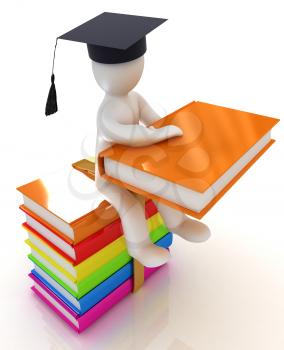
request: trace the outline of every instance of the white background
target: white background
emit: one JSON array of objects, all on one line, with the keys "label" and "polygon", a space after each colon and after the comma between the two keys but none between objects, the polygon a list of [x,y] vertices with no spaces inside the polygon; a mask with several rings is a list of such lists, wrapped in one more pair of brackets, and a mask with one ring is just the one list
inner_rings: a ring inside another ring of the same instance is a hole
[{"label": "white background", "polygon": [[1,270],[0,349],[160,349],[189,350],[282,350],[284,346],[284,268],[283,189],[284,167],[283,122],[276,127],[273,134],[277,142],[205,217],[204,221],[211,227],[212,236],[208,242],[198,245],[188,244],[176,238],[172,247],[171,263],[153,277],[138,294],[127,298],[80,337],[71,331],[31,294],[28,276],[31,265],[26,256],[28,250],[24,243],[25,234],[20,226],[24,218],[18,209],[22,197],[14,188],[94,152],[95,115],[103,95],[94,81],[86,48],[83,44],[61,41],[58,45],[55,74],[60,112],[47,118],[43,115],[48,90],[54,42],[56,37],[104,11],[109,11],[169,18],[167,22],[148,36],[145,71],[137,90],[162,112],[170,112],[194,100],[198,100],[280,118],[284,115],[283,91],[284,79],[283,64],[284,60],[283,41],[284,27],[282,1],[209,1],[88,1],[55,0],[43,1],[10,1],[1,2],[0,16],[1,56],[1,125],[0,129],[1,157]]}]

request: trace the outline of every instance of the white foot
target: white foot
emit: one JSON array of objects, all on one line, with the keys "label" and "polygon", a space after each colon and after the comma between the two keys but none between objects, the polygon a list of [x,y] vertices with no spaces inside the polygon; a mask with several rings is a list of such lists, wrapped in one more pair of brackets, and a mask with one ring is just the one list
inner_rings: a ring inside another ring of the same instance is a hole
[{"label": "white foot", "polygon": [[170,255],[169,251],[165,248],[160,247],[153,244],[149,244],[149,245],[138,248],[132,249],[134,248],[128,248],[129,255],[136,259],[137,260],[143,265],[147,267],[155,267],[160,266],[169,261]]},{"label": "white foot", "polygon": [[211,234],[209,229],[208,226],[198,221],[187,218],[182,223],[175,227],[169,230],[171,230],[171,231],[184,239],[188,241],[197,243],[202,242],[208,240]]}]

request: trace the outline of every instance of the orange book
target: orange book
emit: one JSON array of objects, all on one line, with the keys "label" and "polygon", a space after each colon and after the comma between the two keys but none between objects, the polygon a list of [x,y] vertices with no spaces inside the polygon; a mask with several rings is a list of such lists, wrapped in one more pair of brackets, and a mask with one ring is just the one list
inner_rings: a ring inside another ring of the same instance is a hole
[{"label": "orange book", "polygon": [[39,223],[52,232],[70,244],[77,244],[96,232],[113,222],[119,217],[117,212],[104,198],[96,189],[94,182],[87,177],[71,167],[46,175],[41,178],[24,185],[17,188],[23,195],[24,203],[21,208],[26,214],[28,224],[37,231]]},{"label": "orange book", "polygon": [[106,179],[118,185],[144,196],[161,202],[195,217],[200,218],[212,207],[237,180],[274,142],[270,136],[270,131],[279,120],[259,115],[200,102],[193,102],[154,123],[153,127],[157,128],[168,125],[175,125],[182,129],[183,136],[173,138],[150,146],[137,148],[120,145],[115,145],[100,153],[98,161],[100,174]]}]

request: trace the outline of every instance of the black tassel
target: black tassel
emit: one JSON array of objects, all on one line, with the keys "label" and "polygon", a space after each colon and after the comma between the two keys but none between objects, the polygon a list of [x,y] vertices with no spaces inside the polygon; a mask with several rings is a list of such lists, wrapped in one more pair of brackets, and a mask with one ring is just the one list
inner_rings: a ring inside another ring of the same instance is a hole
[{"label": "black tassel", "polygon": [[49,91],[45,109],[45,115],[47,116],[55,113],[58,111],[57,100],[57,95],[55,85],[55,78],[54,74],[52,74],[51,79],[51,86]]},{"label": "black tassel", "polygon": [[57,95],[55,85],[54,67],[55,61],[55,57],[57,45],[58,38],[57,38],[55,43],[53,57],[52,67],[51,82],[51,86],[49,91],[45,109],[45,115],[47,116],[55,113],[58,111],[57,100]]}]

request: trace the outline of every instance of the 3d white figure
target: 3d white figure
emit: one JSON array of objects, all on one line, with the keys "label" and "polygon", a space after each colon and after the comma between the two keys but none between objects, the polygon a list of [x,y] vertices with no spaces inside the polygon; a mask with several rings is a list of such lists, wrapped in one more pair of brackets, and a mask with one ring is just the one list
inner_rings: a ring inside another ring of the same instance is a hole
[{"label": "3d white figure", "polygon": [[[132,90],[139,81],[143,71],[144,63],[144,55],[138,58],[125,63],[107,64],[92,61],[92,67],[95,78],[98,84],[106,93],[97,115],[96,157],[102,151],[114,144],[120,144],[135,147],[151,145],[164,140],[182,135],[182,131],[175,126],[167,126],[157,129],[148,126],[160,118],[157,114],[148,104],[142,96]],[[146,266],[151,267],[162,265],[168,261],[170,255],[167,249],[153,245],[150,239],[145,217],[145,208],[135,194],[126,189],[117,186],[108,182],[101,177],[96,166],[96,187],[115,208],[120,216],[129,254]],[[189,241],[198,242],[206,240],[210,234],[208,227],[202,223],[191,219],[184,214],[163,204],[156,202],[157,207],[170,231]]]},{"label": "3d white figure", "polygon": [[[166,21],[166,19],[105,12],[103,13],[75,28],[59,37],[61,39],[86,43],[95,78],[100,87],[105,91],[105,97],[98,111],[97,124],[96,157],[102,151],[114,144],[120,144],[135,147],[151,145],[170,138],[181,136],[183,132],[175,126],[167,126],[157,129],[148,126],[160,118],[157,114],[140,95],[132,91],[140,79],[144,65],[144,54],[146,50],[146,35]],[[120,216],[129,253],[144,265],[150,267],[158,266],[166,263],[169,258],[168,250],[157,246],[151,243],[145,217],[145,208],[138,196],[126,189],[117,186],[108,182],[101,177],[96,166],[96,187],[115,208]],[[190,241],[198,242],[206,240],[211,233],[205,224],[191,219],[184,214],[160,203],[156,203],[157,207],[170,231]],[[53,74],[56,45],[55,44],[52,70],[51,85],[46,105],[46,116],[57,112],[57,100]]]}]

